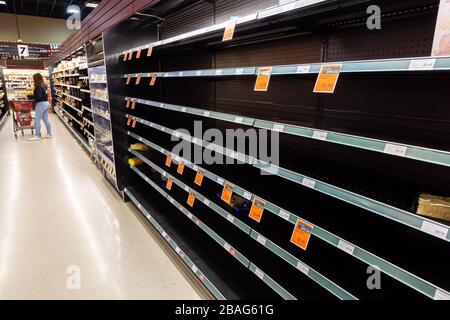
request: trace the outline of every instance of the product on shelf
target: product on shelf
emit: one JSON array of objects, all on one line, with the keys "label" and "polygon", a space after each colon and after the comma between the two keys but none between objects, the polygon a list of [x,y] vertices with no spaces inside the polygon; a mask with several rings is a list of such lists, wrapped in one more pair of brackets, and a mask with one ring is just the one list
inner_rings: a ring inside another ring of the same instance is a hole
[{"label": "product on shelf", "polygon": [[49,84],[49,76],[47,70],[18,69],[3,69],[4,74],[7,94],[9,100],[27,99],[33,95],[34,82],[33,81],[33,75],[36,73],[41,73],[43,77],[46,84]]},{"label": "product on shelf", "polygon": [[129,147],[133,150],[140,151],[148,151],[150,148],[146,145],[142,143],[134,143],[136,144],[133,144]]},{"label": "product on shelf", "polygon": [[144,162],[138,158],[134,157],[135,158],[129,158],[128,161],[129,165],[135,167],[133,166],[138,166],[142,164]]},{"label": "product on shelf", "polygon": [[450,197],[446,197],[440,196],[424,193],[419,195],[418,201],[417,214],[431,218],[443,220],[450,221]]}]

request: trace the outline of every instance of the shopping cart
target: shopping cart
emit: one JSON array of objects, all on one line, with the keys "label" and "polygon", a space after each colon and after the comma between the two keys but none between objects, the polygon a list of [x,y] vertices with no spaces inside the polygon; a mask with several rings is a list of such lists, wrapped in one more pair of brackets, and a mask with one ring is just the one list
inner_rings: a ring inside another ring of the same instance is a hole
[{"label": "shopping cart", "polygon": [[17,139],[17,132],[20,131],[22,132],[22,135],[24,135],[24,130],[30,129],[32,134],[34,134],[35,125],[34,124],[34,119],[32,115],[32,112],[34,108],[34,100],[15,100],[10,102],[12,113],[14,135]]}]

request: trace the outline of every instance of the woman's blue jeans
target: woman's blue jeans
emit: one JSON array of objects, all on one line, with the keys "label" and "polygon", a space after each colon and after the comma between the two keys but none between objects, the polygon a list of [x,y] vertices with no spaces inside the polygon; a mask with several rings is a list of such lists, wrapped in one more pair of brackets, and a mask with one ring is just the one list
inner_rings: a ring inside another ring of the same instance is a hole
[{"label": "woman's blue jeans", "polygon": [[41,121],[42,119],[44,123],[46,128],[47,134],[51,135],[51,126],[48,119],[48,110],[50,106],[49,102],[45,101],[44,102],[40,102],[36,103],[35,114],[35,136],[37,137],[41,137]]}]

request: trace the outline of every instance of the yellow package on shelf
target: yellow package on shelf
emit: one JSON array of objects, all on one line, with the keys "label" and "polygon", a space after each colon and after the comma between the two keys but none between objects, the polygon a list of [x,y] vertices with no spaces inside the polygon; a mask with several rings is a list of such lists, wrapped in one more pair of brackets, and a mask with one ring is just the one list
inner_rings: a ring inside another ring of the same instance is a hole
[{"label": "yellow package on shelf", "polygon": [[450,197],[445,197],[437,196],[430,194],[423,193],[419,195],[418,203],[417,214],[424,216],[443,220],[450,221]]},{"label": "yellow package on shelf", "polygon": [[142,143],[135,143],[137,144],[133,144],[129,147],[133,150],[138,151],[148,151],[149,149],[150,148],[146,145]]},{"label": "yellow package on shelf", "polygon": [[128,159],[128,161],[129,165],[133,167],[141,165],[144,162],[138,158],[135,157],[133,158]]}]

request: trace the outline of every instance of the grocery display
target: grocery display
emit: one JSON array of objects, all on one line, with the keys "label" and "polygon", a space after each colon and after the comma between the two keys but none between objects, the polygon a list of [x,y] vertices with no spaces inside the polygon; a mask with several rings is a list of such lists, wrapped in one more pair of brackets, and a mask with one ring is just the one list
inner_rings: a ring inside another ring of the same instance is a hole
[{"label": "grocery display", "polygon": [[86,149],[88,152],[92,153],[95,146],[95,139],[90,94],[88,75],[88,67],[85,48],[81,47],[61,61],[52,69],[52,79],[54,103],[54,107],[57,114],[64,122]]},{"label": "grocery display", "polygon": [[107,74],[104,59],[104,51],[102,38],[98,38],[91,44],[87,46],[89,61],[89,78],[91,94],[91,103],[93,115],[93,120],[95,128],[97,157],[98,162],[105,173],[114,185],[116,185],[116,180],[115,161],[113,145],[113,139],[111,121],[111,115],[109,101],[108,91]]},{"label": "grocery display", "polygon": [[[238,0],[230,7],[225,0],[211,5],[199,1],[164,17],[165,22],[159,30],[161,38],[133,39],[139,45],[123,49],[118,59],[125,89],[123,100],[115,106],[122,109],[123,124],[130,145],[139,142],[151,147],[149,151],[128,150],[129,158],[142,160],[143,164],[129,165],[131,172],[122,182],[143,207],[156,205],[148,199],[151,188],[169,202],[152,209],[154,219],[162,219],[195,252],[205,257],[199,266],[221,292],[234,291],[226,298],[279,297],[286,299],[352,299],[439,298],[448,296],[449,284],[442,265],[437,266],[431,263],[434,256],[448,254],[448,222],[427,215],[416,213],[417,194],[429,190],[437,196],[448,197],[448,176],[450,160],[447,129],[438,124],[430,131],[413,122],[412,117],[426,117],[430,124],[438,114],[445,117],[438,105],[428,104],[428,110],[421,113],[419,99],[413,100],[411,88],[418,86],[423,96],[433,81],[437,83],[441,73],[450,71],[449,57],[430,57],[432,33],[428,35],[428,52],[418,47],[408,51],[399,45],[390,50],[379,41],[366,42],[367,52],[346,45],[360,41],[351,21],[360,19],[359,4],[348,5],[340,14],[326,1],[295,1],[276,7],[263,8]],[[250,146],[247,141],[243,151],[202,136],[206,129],[264,130],[274,139],[279,139],[279,161],[274,163],[258,154],[249,154]],[[387,21],[378,33],[389,39],[397,37],[395,30],[399,25],[411,23],[408,12],[413,11],[414,4],[391,4],[393,12],[402,13],[400,18]],[[176,154],[178,139],[189,145],[189,150],[215,151],[228,165],[196,163],[191,156]],[[383,275],[383,290],[370,290],[366,285],[365,269],[375,265]],[[215,249],[202,247],[188,235],[204,225],[208,228],[203,232],[213,240],[201,239]],[[227,268],[222,268],[205,258],[213,252],[220,256],[220,247],[233,256],[220,258]],[[222,40],[230,16],[238,16],[232,40]],[[414,32],[421,26],[434,23],[426,9],[422,9],[423,16],[414,19]],[[181,223],[178,214],[169,214],[171,204],[193,219],[193,227]],[[330,90],[320,88],[330,78],[322,77],[327,67],[338,74]],[[194,29],[192,19],[182,19],[194,11],[200,13]],[[200,186],[193,181],[199,172],[206,178]],[[197,135],[195,123],[201,121],[203,128],[202,135]],[[399,99],[408,100],[408,107],[394,106]],[[239,260],[241,266],[230,267],[232,258]],[[376,129],[380,121],[390,123],[381,130]],[[306,29],[316,23],[321,33]],[[329,262],[346,268],[332,268]],[[180,163],[187,168],[177,172]],[[418,171],[422,174],[413,178],[411,174]],[[246,287],[256,288],[250,295]]]},{"label": "grocery display", "polygon": [[[135,205],[197,279],[217,299],[315,300],[450,299],[449,261],[450,221],[450,113],[445,106],[450,97],[443,80],[450,72],[450,56],[431,56],[439,1],[383,1],[383,28],[371,30],[367,23],[367,1],[289,1],[265,0],[169,1],[156,3],[129,18],[108,27],[100,36],[85,43],[83,49],[58,62],[52,73],[57,101],[57,112],[89,147],[105,175],[123,195]],[[372,274],[380,275],[381,291],[368,283]]]},{"label": "grocery display", "polygon": [[3,73],[3,69],[0,65],[0,126],[2,125],[4,120],[5,120],[8,113],[8,102],[7,98],[5,81]]},{"label": "grocery display", "polygon": [[48,70],[30,69],[13,69],[7,68],[3,70],[6,84],[6,88],[8,100],[25,100],[30,98],[33,94],[33,75],[36,73],[41,73],[46,83],[49,83],[49,74]]}]

